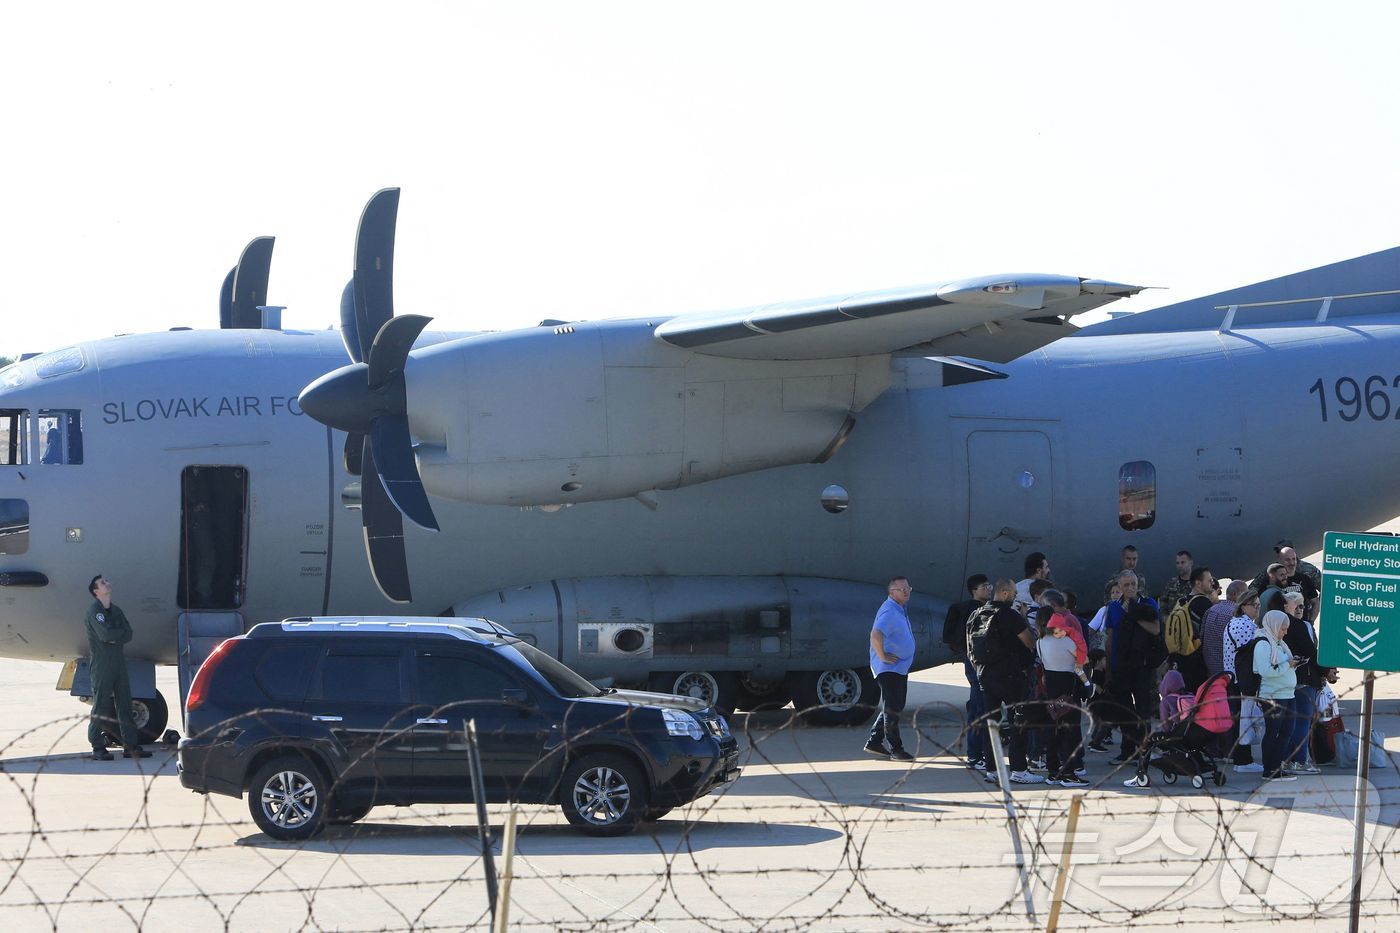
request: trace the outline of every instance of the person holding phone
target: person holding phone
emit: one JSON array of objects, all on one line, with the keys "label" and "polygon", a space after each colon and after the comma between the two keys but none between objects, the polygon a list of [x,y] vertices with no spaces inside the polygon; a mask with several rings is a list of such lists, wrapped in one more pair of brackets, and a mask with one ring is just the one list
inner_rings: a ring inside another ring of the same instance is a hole
[{"label": "person holding phone", "polygon": [[1297,779],[1295,775],[1286,773],[1281,769],[1293,726],[1291,712],[1297,681],[1296,668],[1300,660],[1293,656],[1285,641],[1290,621],[1287,614],[1278,610],[1270,610],[1264,614],[1262,626],[1264,638],[1255,646],[1253,662],[1255,672],[1260,676],[1259,702],[1265,719],[1265,733],[1263,741],[1264,778],[1273,781],[1291,781]]}]

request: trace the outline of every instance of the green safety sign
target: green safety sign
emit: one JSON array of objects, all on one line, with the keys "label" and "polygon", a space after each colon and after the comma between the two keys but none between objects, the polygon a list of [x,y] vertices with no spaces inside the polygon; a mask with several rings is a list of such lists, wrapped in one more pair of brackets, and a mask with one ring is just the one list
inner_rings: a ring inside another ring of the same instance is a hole
[{"label": "green safety sign", "polygon": [[1319,662],[1322,666],[1393,672],[1400,671],[1400,537],[1372,534],[1327,532],[1324,539],[1323,581],[1319,621]]}]

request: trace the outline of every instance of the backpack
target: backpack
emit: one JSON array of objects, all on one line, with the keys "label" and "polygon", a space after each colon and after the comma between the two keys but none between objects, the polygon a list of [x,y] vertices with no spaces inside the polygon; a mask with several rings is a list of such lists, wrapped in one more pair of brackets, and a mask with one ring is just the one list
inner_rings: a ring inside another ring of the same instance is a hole
[{"label": "backpack", "polygon": [[1005,648],[1000,639],[991,632],[991,624],[998,610],[995,605],[987,604],[978,608],[969,619],[967,625],[967,644],[968,656],[980,681],[985,678],[988,669],[996,669],[1005,659],[1006,655]]},{"label": "backpack", "polygon": [[1194,626],[1188,606],[1189,598],[1183,598],[1178,600],[1166,617],[1163,633],[1169,654],[1183,657],[1195,654],[1201,647],[1201,640],[1196,636]]},{"label": "backpack", "polygon": [[1235,679],[1241,694],[1247,696],[1257,696],[1261,685],[1261,676],[1254,671],[1254,655],[1255,647],[1266,638],[1261,635],[1251,640],[1246,644],[1235,649],[1234,659],[1235,665]]}]

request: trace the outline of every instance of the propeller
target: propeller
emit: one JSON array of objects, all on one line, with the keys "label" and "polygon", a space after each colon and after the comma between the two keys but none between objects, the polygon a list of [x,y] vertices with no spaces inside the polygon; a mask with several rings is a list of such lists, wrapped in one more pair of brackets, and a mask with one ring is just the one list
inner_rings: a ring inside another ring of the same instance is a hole
[{"label": "propeller", "polygon": [[224,280],[220,295],[220,329],[260,329],[262,325],[260,306],[267,306],[267,298],[271,259],[274,243],[274,237],[258,237],[249,242],[241,255],[237,265],[231,269]]},{"label": "propeller", "polygon": [[407,603],[412,599],[403,540],[403,516],[429,531],[440,530],[419,475],[408,422],[404,371],[412,345],[431,319],[422,315],[394,315],[392,296],[394,239],[399,190],[392,187],[376,193],[365,207],[357,233],[354,276],[341,295],[341,334],[352,363],[319,378],[303,390],[299,400],[304,411],[319,422],[346,432],[345,461],[347,470],[362,477],[362,519],[372,572],[381,591],[390,600]]}]

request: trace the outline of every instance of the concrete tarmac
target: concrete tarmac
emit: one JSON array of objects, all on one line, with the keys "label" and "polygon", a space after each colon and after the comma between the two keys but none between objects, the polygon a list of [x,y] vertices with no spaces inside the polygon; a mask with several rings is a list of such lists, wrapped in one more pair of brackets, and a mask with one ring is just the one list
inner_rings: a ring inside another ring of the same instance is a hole
[{"label": "concrete tarmac", "polygon": [[[511,928],[589,930],[1045,930],[1072,797],[1083,795],[1059,929],[1158,929],[1222,925],[1230,929],[1345,930],[1354,777],[1338,771],[1266,788],[1256,775],[1229,775],[1226,786],[1125,788],[1105,755],[1088,755],[1090,790],[1018,785],[1011,795],[1029,871],[1029,915],[1001,793],[961,764],[958,752],[965,688],[960,667],[915,674],[910,693],[918,733],[917,761],[908,766],[862,755],[863,729],[788,728],[785,713],[738,715],[734,723],[744,742],[744,775],[721,795],[704,798],[630,837],[595,841],[570,830],[557,808],[521,807],[509,909]],[[83,755],[86,708],[52,687],[60,669],[54,664],[0,660],[0,702],[8,711],[0,735],[0,929],[341,930],[487,928],[487,901],[472,807],[376,808],[361,824],[332,828],[306,844],[277,843],[257,831],[241,799],[199,796],[180,787],[169,749],[146,761],[92,762]],[[1393,765],[1377,773],[1368,814],[1371,844],[1394,861],[1400,785]],[[1372,856],[1365,881],[1368,929],[1400,929],[1395,874]],[[1377,727],[1391,737],[1400,733],[1400,676],[1380,680]],[[1343,701],[1344,717],[1356,728],[1359,690]],[[491,806],[499,867],[499,832],[509,807]],[[175,697],[174,669],[160,670],[161,691]]]}]

